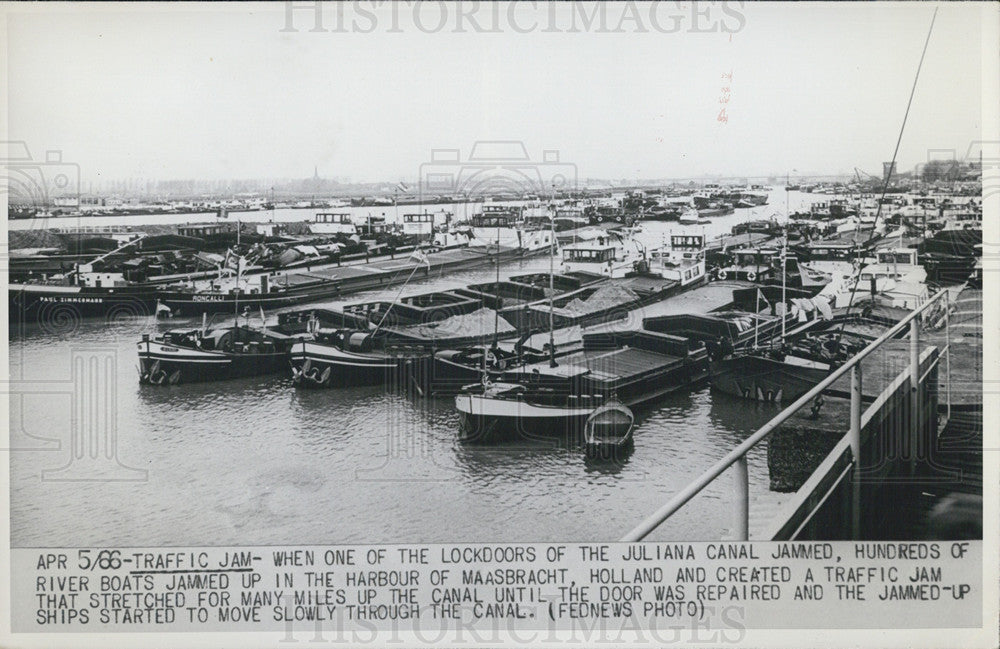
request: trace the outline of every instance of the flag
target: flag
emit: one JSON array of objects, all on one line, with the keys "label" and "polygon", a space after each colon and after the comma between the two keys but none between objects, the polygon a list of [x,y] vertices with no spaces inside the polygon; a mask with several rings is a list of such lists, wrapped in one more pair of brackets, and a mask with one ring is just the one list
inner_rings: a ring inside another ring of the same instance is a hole
[{"label": "flag", "polygon": [[408,185],[401,181],[395,187],[396,190],[405,193],[409,192],[410,189]]},{"label": "flag", "polygon": [[172,312],[170,308],[166,305],[162,304],[158,298],[156,305],[155,314],[156,317],[170,317]]},{"label": "flag", "polygon": [[420,263],[428,265],[427,266],[429,270],[431,266],[429,259],[425,253],[420,249],[416,249],[411,253],[410,257],[416,260]]},{"label": "flag", "polygon": [[266,329],[266,317],[262,305],[259,305],[261,320],[262,318],[262,327]]},{"label": "flag", "polygon": [[768,309],[771,305],[770,303],[763,294],[759,287],[757,290],[758,296],[757,296],[759,300],[763,301],[763,302]]}]

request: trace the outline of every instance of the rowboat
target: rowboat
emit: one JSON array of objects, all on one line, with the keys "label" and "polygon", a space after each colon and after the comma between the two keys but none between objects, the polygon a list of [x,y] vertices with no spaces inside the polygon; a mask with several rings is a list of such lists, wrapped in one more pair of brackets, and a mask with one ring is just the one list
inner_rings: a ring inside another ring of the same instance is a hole
[{"label": "rowboat", "polygon": [[633,433],[635,418],[631,410],[615,398],[596,409],[587,419],[585,431],[585,450],[588,456],[595,457],[613,457],[617,452],[626,450],[633,445]]}]

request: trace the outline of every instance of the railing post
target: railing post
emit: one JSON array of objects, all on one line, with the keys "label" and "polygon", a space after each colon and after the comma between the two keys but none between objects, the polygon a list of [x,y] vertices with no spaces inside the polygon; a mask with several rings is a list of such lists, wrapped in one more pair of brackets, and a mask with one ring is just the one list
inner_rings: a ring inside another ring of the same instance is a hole
[{"label": "railing post", "polygon": [[862,378],[861,367],[860,363],[851,368],[851,393],[849,438],[853,464],[853,475],[851,497],[851,528],[853,540],[859,540],[861,535],[861,426],[862,400]]},{"label": "railing post", "polygon": [[950,293],[945,293],[945,325],[946,333],[945,350],[947,354],[946,363],[946,399],[947,417],[950,421],[951,411],[951,374],[950,369],[951,347],[950,324]]},{"label": "railing post", "polygon": [[743,541],[749,540],[749,478],[747,457],[744,453],[733,465],[735,486],[734,517],[734,532],[736,536],[734,540]]},{"label": "railing post", "polygon": [[909,471],[911,476],[916,474],[918,441],[920,437],[919,428],[920,411],[919,406],[919,327],[918,318],[913,318],[910,322],[910,404],[909,431]]}]

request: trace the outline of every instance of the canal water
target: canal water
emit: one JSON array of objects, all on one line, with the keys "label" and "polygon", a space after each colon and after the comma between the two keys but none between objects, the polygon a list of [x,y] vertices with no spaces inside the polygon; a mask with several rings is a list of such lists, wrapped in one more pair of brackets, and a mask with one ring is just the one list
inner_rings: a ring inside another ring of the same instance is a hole
[{"label": "canal water", "polygon": [[[458,422],[452,399],[420,399],[374,386],[299,392],[286,376],[164,387],[138,385],[136,344],[142,334],[194,323],[143,318],[106,323],[101,320],[54,323],[45,328],[12,329],[10,336],[11,532],[13,546],[186,545],[387,542],[590,541],[617,539],[779,411],[775,408],[713,394],[707,386],[671,396],[640,412],[633,454],[617,462],[586,461],[581,450],[544,442],[471,445],[457,440]],[[733,481],[728,475],[713,483],[652,537],[687,541],[728,538],[732,522]],[[80,353],[107,357],[112,378],[103,397],[73,397],[72,358]],[[496,270],[488,268],[424,280],[403,288],[404,295],[493,280]],[[772,204],[689,228],[710,235],[728,231],[734,223],[782,210]],[[767,494],[766,446],[749,454],[751,497]],[[108,425],[82,420],[81,398],[105,399]],[[502,266],[501,275],[548,271],[549,259],[536,258]],[[87,474],[90,444],[117,457],[104,463],[113,469]],[[347,302],[396,297],[399,288],[353,296]],[[680,230],[678,224],[648,224],[649,237],[660,238],[657,228]],[[86,457],[73,457],[72,431],[77,431]]]}]

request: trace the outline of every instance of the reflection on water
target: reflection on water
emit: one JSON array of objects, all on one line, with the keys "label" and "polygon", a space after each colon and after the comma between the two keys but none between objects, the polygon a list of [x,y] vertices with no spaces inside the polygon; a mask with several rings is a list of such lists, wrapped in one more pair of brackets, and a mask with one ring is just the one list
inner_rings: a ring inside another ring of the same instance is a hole
[{"label": "reflection on water", "polygon": [[[506,445],[468,445],[457,440],[458,418],[451,399],[418,400],[372,387],[297,392],[285,376],[166,387],[138,386],[135,343],[142,335],[185,323],[140,319],[106,324],[83,320],[60,332],[11,329],[11,377],[25,392],[11,397],[10,418],[14,450],[11,454],[11,532],[14,546],[75,545],[181,545],[380,542],[616,540],[776,413],[711,393],[707,386],[667,397],[637,414],[634,451],[614,462],[587,460],[581,449],[540,440]],[[74,407],[69,359],[75,350],[97,350],[112,358],[116,375],[113,387],[117,458],[126,468],[147,470],[145,482],[59,482],[41,479],[42,472],[68,463]],[[723,538],[729,533],[732,483],[725,475],[678,513],[655,537],[692,540]],[[432,279],[405,290],[414,293],[492,280],[492,268]],[[750,453],[751,495],[767,489],[766,450],[762,448]],[[532,259],[502,268],[502,274],[548,270],[548,259]],[[752,216],[747,209],[703,227],[710,236]],[[354,296],[350,301],[395,297],[397,289]]]}]

